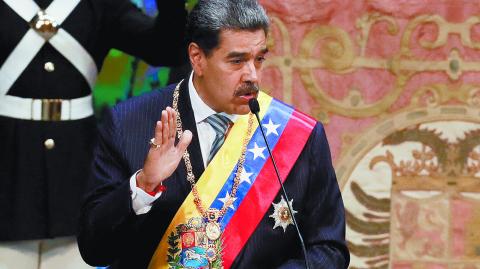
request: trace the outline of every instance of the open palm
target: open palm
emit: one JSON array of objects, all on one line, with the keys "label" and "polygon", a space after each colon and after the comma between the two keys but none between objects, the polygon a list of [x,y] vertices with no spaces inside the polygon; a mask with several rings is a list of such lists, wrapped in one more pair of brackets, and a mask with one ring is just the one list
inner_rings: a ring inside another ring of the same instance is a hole
[{"label": "open palm", "polygon": [[178,166],[183,154],[190,143],[192,139],[192,132],[185,130],[177,145],[175,145],[176,123],[176,113],[172,108],[168,107],[162,111],[161,120],[156,122],[155,132],[155,136],[152,143],[142,170],[137,177],[137,186],[149,192],[155,189],[160,183],[171,175]]}]

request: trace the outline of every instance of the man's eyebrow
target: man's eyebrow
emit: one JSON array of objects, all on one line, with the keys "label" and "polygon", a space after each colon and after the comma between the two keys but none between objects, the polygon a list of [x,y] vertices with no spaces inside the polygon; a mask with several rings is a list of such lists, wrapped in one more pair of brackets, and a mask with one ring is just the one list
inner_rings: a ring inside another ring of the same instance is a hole
[{"label": "man's eyebrow", "polygon": [[227,54],[227,58],[242,58],[246,56],[248,54],[245,52],[238,52],[234,51],[232,52],[231,52]]},{"label": "man's eyebrow", "polygon": [[[246,52],[242,52],[234,51],[227,54],[226,58],[242,58],[247,56],[249,54]],[[261,54],[265,54],[269,52],[268,48],[265,48],[260,51]]]}]

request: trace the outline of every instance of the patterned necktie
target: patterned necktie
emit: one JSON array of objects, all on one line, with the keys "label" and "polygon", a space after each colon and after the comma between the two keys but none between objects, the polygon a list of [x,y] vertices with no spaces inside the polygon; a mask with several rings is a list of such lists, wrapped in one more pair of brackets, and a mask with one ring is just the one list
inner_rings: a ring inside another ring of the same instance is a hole
[{"label": "patterned necktie", "polygon": [[210,116],[205,120],[212,126],[216,134],[208,159],[207,163],[209,163],[223,144],[225,139],[225,134],[228,128],[231,121],[225,116],[224,116],[220,114],[214,114]]}]

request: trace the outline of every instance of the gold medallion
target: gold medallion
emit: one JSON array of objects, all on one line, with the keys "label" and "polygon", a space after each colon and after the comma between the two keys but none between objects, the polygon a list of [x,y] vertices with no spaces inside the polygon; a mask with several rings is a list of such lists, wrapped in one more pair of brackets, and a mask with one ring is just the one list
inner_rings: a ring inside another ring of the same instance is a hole
[{"label": "gold medallion", "polygon": [[205,254],[206,258],[211,262],[214,262],[217,258],[218,254],[215,245],[211,245],[206,249]]},{"label": "gold medallion", "polygon": [[206,236],[207,234],[208,239],[214,241],[221,237],[221,230],[219,224],[215,222],[208,222],[205,228]]}]

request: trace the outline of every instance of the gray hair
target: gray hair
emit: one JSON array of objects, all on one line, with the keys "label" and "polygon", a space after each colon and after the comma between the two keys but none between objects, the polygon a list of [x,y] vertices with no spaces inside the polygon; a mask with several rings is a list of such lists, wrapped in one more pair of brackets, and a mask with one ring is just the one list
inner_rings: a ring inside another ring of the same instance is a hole
[{"label": "gray hair", "polygon": [[199,0],[197,4],[190,13],[187,23],[186,31],[187,31],[188,42],[196,42],[208,57],[212,51],[219,45],[219,35],[222,30],[256,30],[263,29],[266,35],[268,33],[269,25],[269,20],[263,7],[255,0]]}]

